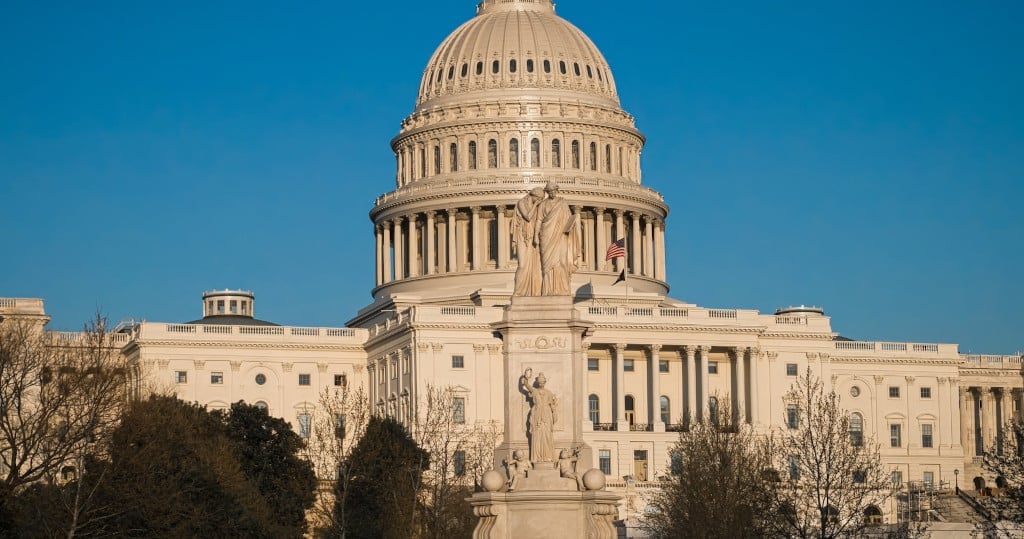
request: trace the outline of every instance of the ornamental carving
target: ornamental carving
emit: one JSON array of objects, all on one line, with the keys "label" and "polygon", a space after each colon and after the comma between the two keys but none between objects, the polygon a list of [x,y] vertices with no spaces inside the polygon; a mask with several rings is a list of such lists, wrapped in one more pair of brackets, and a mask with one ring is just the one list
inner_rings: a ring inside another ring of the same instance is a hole
[{"label": "ornamental carving", "polygon": [[877,385],[881,385],[884,381],[884,376],[876,375],[877,376],[873,376],[874,381]]},{"label": "ornamental carving", "polygon": [[317,364],[317,368],[320,374],[325,373],[328,369],[329,368],[329,364],[325,362],[318,362]]},{"label": "ornamental carving", "polygon": [[286,363],[282,363],[281,367],[283,372],[291,372],[293,367],[293,363],[289,362],[284,362]]},{"label": "ornamental carving", "polygon": [[526,338],[520,338],[515,340],[516,347],[522,350],[537,350],[560,349],[565,349],[568,345],[567,339],[560,337],[553,337],[539,336],[535,338],[530,337]]},{"label": "ornamental carving", "polygon": [[206,361],[202,360],[194,360],[194,365],[197,370],[201,370],[205,368],[205,365]]}]

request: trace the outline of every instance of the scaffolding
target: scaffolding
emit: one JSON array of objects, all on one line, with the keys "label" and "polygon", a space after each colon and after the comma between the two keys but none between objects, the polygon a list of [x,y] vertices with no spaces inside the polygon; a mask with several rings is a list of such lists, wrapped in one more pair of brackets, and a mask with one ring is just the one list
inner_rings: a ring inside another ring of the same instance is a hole
[{"label": "scaffolding", "polygon": [[946,500],[939,494],[950,487],[947,482],[941,482],[937,487],[933,482],[917,481],[911,481],[903,485],[894,492],[894,497],[896,501],[896,517],[898,523],[907,522],[930,522],[936,520],[936,514],[942,514],[945,509]]}]

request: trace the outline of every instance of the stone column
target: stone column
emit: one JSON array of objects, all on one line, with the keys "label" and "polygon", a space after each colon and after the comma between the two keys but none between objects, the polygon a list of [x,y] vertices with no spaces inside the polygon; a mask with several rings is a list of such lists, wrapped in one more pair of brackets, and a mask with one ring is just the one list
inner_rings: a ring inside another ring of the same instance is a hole
[{"label": "stone column", "polygon": [[645,220],[645,230],[643,246],[643,257],[644,261],[642,275],[649,277],[654,277],[655,274],[653,264],[653,248],[654,244],[652,219],[648,216]]},{"label": "stone column", "polygon": [[426,221],[425,225],[426,231],[426,275],[433,275],[436,271],[436,265],[435,254],[436,250],[435,227],[435,218],[436,212],[431,210],[426,212]]},{"label": "stone column", "polygon": [[[613,233],[613,241],[623,238],[625,238],[623,227],[623,210],[619,209],[614,210],[615,218],[615,229]],[[619,272],[625,267],[623,263],[625,261],[621,258],[617,258],[613,260],[614,267],[614,271]]]},{"label": "stone column", "polygon": [[594,267],[595,271],[606,271],[605,251],[610,243],[605,237],[604,218],[605,208],[601,207],[594,207],[595,216],[594,225],[596,243],[595,248]]},{"label": "stone column", "polygon": [[584,240],[586,245],[586,269],[597,269],[597,258],[598,250],[595,233],[596,232],[595,225],[592,221],[590,225]]},{"label": "stone column", "polygon": [[[651,394],[650,422],[654,427],[654,432],[664,432],[666,424],[662,421],[660,407],[661,396],[660,381],[660,356],[661,344],[653,344],[649,346],[649,370]],[[669,420],[671,423],[671,400],[670,403],[670,415]]]},{"label": "stone column", "polygon": [[619,343],[614,345],[615,355],[615,401],[616,405],[615,416],[615,420],[618,425],[618,430],[625,431],[629,430],[628,424],[625,419],[625,402],[624,373],[624,352],[627,345]]},{"label": "stone column", "polygon": [[417,224],[417,216],[415,213],[408,216],[409,227],[408,236],[409,253],[408,254],[408,277],[414,277],[420,274],[419,268],[422,263],[418,256],[419,246]]},{"label": "stone column", "polygon": [[[582,379],[582,390],[581,395],[585,396],[581,404],[582,408],[583,428],[583,432],[593,432],[594,428],[594,423],[590,420],[589,405],[589,396],[591,392],[589,390],[589,370],[584,368]],[[589,353],[592,343],[589,341],[581,341],[582,354],[585,364],[589,363]],[[600,407],[599,412],[600,415]]]},{"label": "stone column", "polygon": [[960,441],[963,448],[964,456],[969,457],[973,456],[973,446],[970,433],[971,425],[971,416],[973,412],[970,407],[969,391],[966,388],[961,387],[957,388],[958,395],[959,415],[964,418],[960,425]]},{"label": "stone column", "polygon": [[[950,403],[950,412],[948,421],[950,422],[948,443],[954,448],[963,447],[963,416],[960,410],[960,393],[959,380],[956,378],[949,378],[949,389],[947,394],[947,398]],[[957,406],[955,409],[952,405],[952,398],[956,398]]]},{"label": "stone column", "polygon": [[[759,379],[759,365],[762,355],[761,349],[756,348],[750,348],[749,371],[748,385],[750,390],[750,401],[748,407],[749,412],[748,415],[751,423],[757,425],[760,419],[759,411],[760,407],[759,386],[761,382]],[[769,382],[765,381],[766,385]]]},{"label": "stone column", "polygon": [[641,275],[641,245],[642,243],[640,231],[640,217],[638,212],[631,212],[631,227],[630,234],[632,238],[629,254],[630,259],[627,265],[630,269],[630,273],[634,275]]},{"label": "stone column", "polygon": [[397,217],[394,221],[395,225],[394,236],[394,254],[395,276],[395,280],[402,280],[405,276],[405,265],[404,258],[405,244],[403,236],[404,221],[405,217]]},{"label": "stone column", "polygon": [[380,225],[374,225],[375,237],[375,243],[376,249],[375,253],[376,275],[376,285],[379,286],[383,283],[384,268],[383,259],[383,242],[382,231]]},{"label": "stone column", "polygon": [[456,252],[457,253],[456,233],[457,219],[457,208],[449,208],[446,210],[447,216],[447,272],[450,273],[458,271]]},{"label": "stone column", "polygon": [[734,379],[736,390],[736,395],[735,402],[736,410],[733,415],[737,419],[739,423],[746,423],[747,414],[746,396],[745,355],[746,351],[744,347],[738,347],[734,349],[735,360]]},{"label": "stone column", "polygon": [[708,414],[704,413],[708,406],[709,399],[711,396],[709,390],[709,379],[708,372],[709,358],[711,346],[700,346],[699,349],[701,357],[701,362],[698,366],[699,375],[701,380],[700,389],[699,409],[701,413],[702,418],[707,417]]},{"label": "stone column", "polygon": [[687,418],[691,424],[700,418],[698,410],[697,399],[697,387],[696,378],[697,372],[696,357],[697,347],[691,345],[687,345],[685,350],[686,354],[687,382]]},{"label": "stone column", "polygon": [[498,240],[497,269],[504,269],[508,267],[510,262],[510,234],[507,216],[507,208],[504,204],[496,206],[497,232]]},{"label": "stone column", "polygon": [[479,214],[482,207],[475,206],[471,208],[471,263],[472,261],[471,269],[475,271],[480,269],[482,261],[480,242],[480,221]]},{"label": "stone column", "polygon": [[392,278],[391,247],[391,221],[384,221],[381,225],[382,229],[383,253],[383,282],[387,283],[391,282]]},{"label": "stone column", "polygon": [[666,253],[664,231],[665,233],[665,225],[664,221],[657,220],[656,224],[654,253],[656,260],[655,264],[656,272],[655,278],[662,280],[666,279],[666,264],[665,259]]}]

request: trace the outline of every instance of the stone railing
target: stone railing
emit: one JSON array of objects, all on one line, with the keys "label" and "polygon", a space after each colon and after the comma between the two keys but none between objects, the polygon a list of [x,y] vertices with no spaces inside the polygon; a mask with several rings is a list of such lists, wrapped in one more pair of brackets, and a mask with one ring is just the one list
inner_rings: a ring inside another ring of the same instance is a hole
[{"label": "stone railing", "polygon": [[870,341],[835,341],[834,346],[836,350],[845,351],[874,351],[908,353],[906,352],[936,354],[942,352],[948,352],[950,348],[955,348],[955,345],[950,345],[927,343],[878,342]]},{"label": "stone railing", "polygon": [[785,316],[763,315],[753,310],[723,309],[710,309],[698,307],[677,307],[673,308],[659,307],[636,307],[624,306],[592,305],[579,308],[581,318],[597,322],[652,323],[707,324],[717,326],[727,325],[741,327],[762,327],[768,330],[791,332],[830,333],[829,319],[825,317],[810,317],[794,315]]},{"label": "stone railing", "polygon": [[418,195],[441,194],[452,191],[471,192],[493,188],[524,192],[535,186],[542,186],[549,180],[557,181],[563,193],[571,199],[573,192],[577,190],[590,194],[596,190],[617,194],[632,194],[664,202],[664,197],[657,191],[627,179],[609,179],[575,176],[545,174],[535,178],[517,175],[459,179],[429,182],[418,181],[381,195],[375,201],[375,205],[379,206],[386,203]]},{"label": "stone railing", "polygon": [[[83,332],[61,331],[49,332],[50,337],[59,345],[81,345],[89,342],[90,334]],[[128,333],[106,333],[104,337],[109,345],[120,348],[127,344],[131,340],[132,335]]]},{"label": "stone railing", "polygon": [[1022,367],[1022,356],[1018,355],[993,355],[971,354],[960,354],[961,363],[968,367],[975,368],[1009,369],[1020,370]]},{"label": "stone railing", "polygon": [[180,338],[184,336],[202,336],[206,339],[221,340],[236,340],[263,339],[279,342],[314,342],[323,341],[332,342],[345,341],[360,342],[366,339],[366,330],[354,328],[266,326],[228,325],[144,323],[139,326],[138,334],[140,339]]},{"label": "stone railing", "polygon": [[44,314],[44,301],[40,298],[18,298],[2,297],[0,300],[0,312],[19,312],[27,314]]}]

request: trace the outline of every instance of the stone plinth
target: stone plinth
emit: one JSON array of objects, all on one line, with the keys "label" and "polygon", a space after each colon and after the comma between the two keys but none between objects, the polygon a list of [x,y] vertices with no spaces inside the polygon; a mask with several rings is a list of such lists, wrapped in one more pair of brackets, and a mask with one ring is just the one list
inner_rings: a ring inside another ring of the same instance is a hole
[{"label": "stone plinth", "polygon": [[618,535],[614,522],[618,514],[617,506],[620,499],[618,495],[605,491],[544,491],[540,490],[512,492],[494,493],[478,493],[469,500],[480,520],[473,534],[474,539],[612,539]]}]

